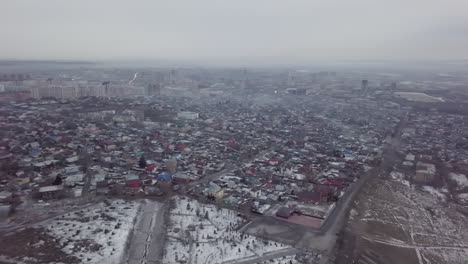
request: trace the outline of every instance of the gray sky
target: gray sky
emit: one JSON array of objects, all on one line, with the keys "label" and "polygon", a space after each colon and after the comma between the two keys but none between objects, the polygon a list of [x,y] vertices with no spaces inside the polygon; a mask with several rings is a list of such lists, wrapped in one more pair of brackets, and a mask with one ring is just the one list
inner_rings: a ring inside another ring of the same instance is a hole
[{"label": "gray sky", "polygon": [[391,60],[396,61],[458,59],[468,59],[468,0],[184,0],[12,0],[1,2],[0,29],[1,42],[0,49],[0,59],[76,59],[80,60],[169,59],[192,61],[249,62],[277,62],[298,63],[324,61],[363,60]]}]

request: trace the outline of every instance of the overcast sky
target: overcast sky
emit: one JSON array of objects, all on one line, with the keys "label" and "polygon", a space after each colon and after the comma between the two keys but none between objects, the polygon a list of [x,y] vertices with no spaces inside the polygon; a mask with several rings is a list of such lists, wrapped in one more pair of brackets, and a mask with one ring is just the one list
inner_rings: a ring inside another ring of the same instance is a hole
[{"label": "overcast sky", "polygon": [[80,60],[167,59],[204,62],[216,61],[225,62],[300,62],[366,60],[389,60],[396,61],[458,59],[468,59],[468,0],[166,0],[13,0],[1,2],[0,29],[0,59],[52,59],[59,60],[76,59]]}]

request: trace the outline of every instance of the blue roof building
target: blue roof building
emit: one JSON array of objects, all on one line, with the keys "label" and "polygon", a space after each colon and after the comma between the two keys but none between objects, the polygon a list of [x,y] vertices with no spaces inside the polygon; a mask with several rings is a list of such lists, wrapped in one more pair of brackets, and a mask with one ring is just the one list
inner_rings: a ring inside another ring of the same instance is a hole
[{"label": "blue roof building", "polygon": [[157,180],[160,180],[167,181],[171,179],[171,176],[169,174],[165,173],[162,173],[157,176]]}]

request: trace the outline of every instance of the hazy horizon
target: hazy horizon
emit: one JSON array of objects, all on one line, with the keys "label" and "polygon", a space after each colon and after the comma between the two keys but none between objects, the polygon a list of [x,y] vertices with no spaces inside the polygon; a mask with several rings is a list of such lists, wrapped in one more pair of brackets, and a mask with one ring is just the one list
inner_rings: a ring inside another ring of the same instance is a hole
[{"label": "hazy horizon", "polygon": [[468,60],[468,2],[453,0],[444,1],[362,0],[341,1],[335,0],[308,1],[304,0],[280,1],[226,1],[204,0],[187,2],[167,1],[134,1],[106,0],[98,1],[18,0],[3,3],[4,14],[0,18],[0,23],[9,26],[0,28],[3,41],[0,51],[0,59],[29,60],[127,61],[152,60],[215,64],[304,64],[354,61],[387,62],[403,62],[461,60]]}]

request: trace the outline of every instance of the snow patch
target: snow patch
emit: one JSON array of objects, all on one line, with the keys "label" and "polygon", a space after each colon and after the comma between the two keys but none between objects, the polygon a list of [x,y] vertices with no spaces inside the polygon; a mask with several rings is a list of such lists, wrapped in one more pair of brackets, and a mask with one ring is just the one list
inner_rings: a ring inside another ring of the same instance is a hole
[{"label": "snow patch", "polygon": [[353,220],[355,216],[359,215],[358,214],[358,213],[355,209],[351,209],[349,218],[351,219],[349,220]]},{"label": "snow patch", "polygon": [[171,225],[168,229],[168,235],[169,240],[166,244],[165,253],[163,259],[163,263],[183,263],[190,260],[192,264],[205,263],[220,263],[233,260],[248,259],[254,257],[281,250],[289,249],[290,247],[280,243],[265,240],[252,236],[238,232],[237,229],[245,220],[234,211],[220,208],[210,204],[202,204],[195,200],[190,200],[184,197],[177,197],[173,199],[174,207],[170,213],[170,219]]},{"label": "snow patch", "polygon": [[430,186],[424,186],[422,187],[423,191],[427,192],[435,196],[443,201],[447,200],[445,194],[438,190]]},{"label": "snow patch", "polygon": [[458,194],[457,196],[460,201],[464,203],[468,203],[468,193],[460,193],[462,194]]},{"label": "snow patch", "polygon": [[67,214],[55,219],[44,226],[47,232],[56,239],[64,252],[83,260],[84,263],[119,263],[124,253],[129,234],[133,227],[136,216],[139,206],[136,202],[131,202],[120,200],[113,200],[99,203],[86,209],[84,209]]},{"label": "snow patch", "polygon": [[410,182],[406,180],[405,181],[405,176],[404,174],[400,172],[392,171],[390,174],[390,176],[392,179],[397,181],[408,187],[410,187]]},{"label": "snow patch", "polygon": [[461,189],[468,186],[468,177],[467,179],[466,175],[457,173],[450,173],[449,176],[453,181],[457,183],[457,184],[460,188]]}]

